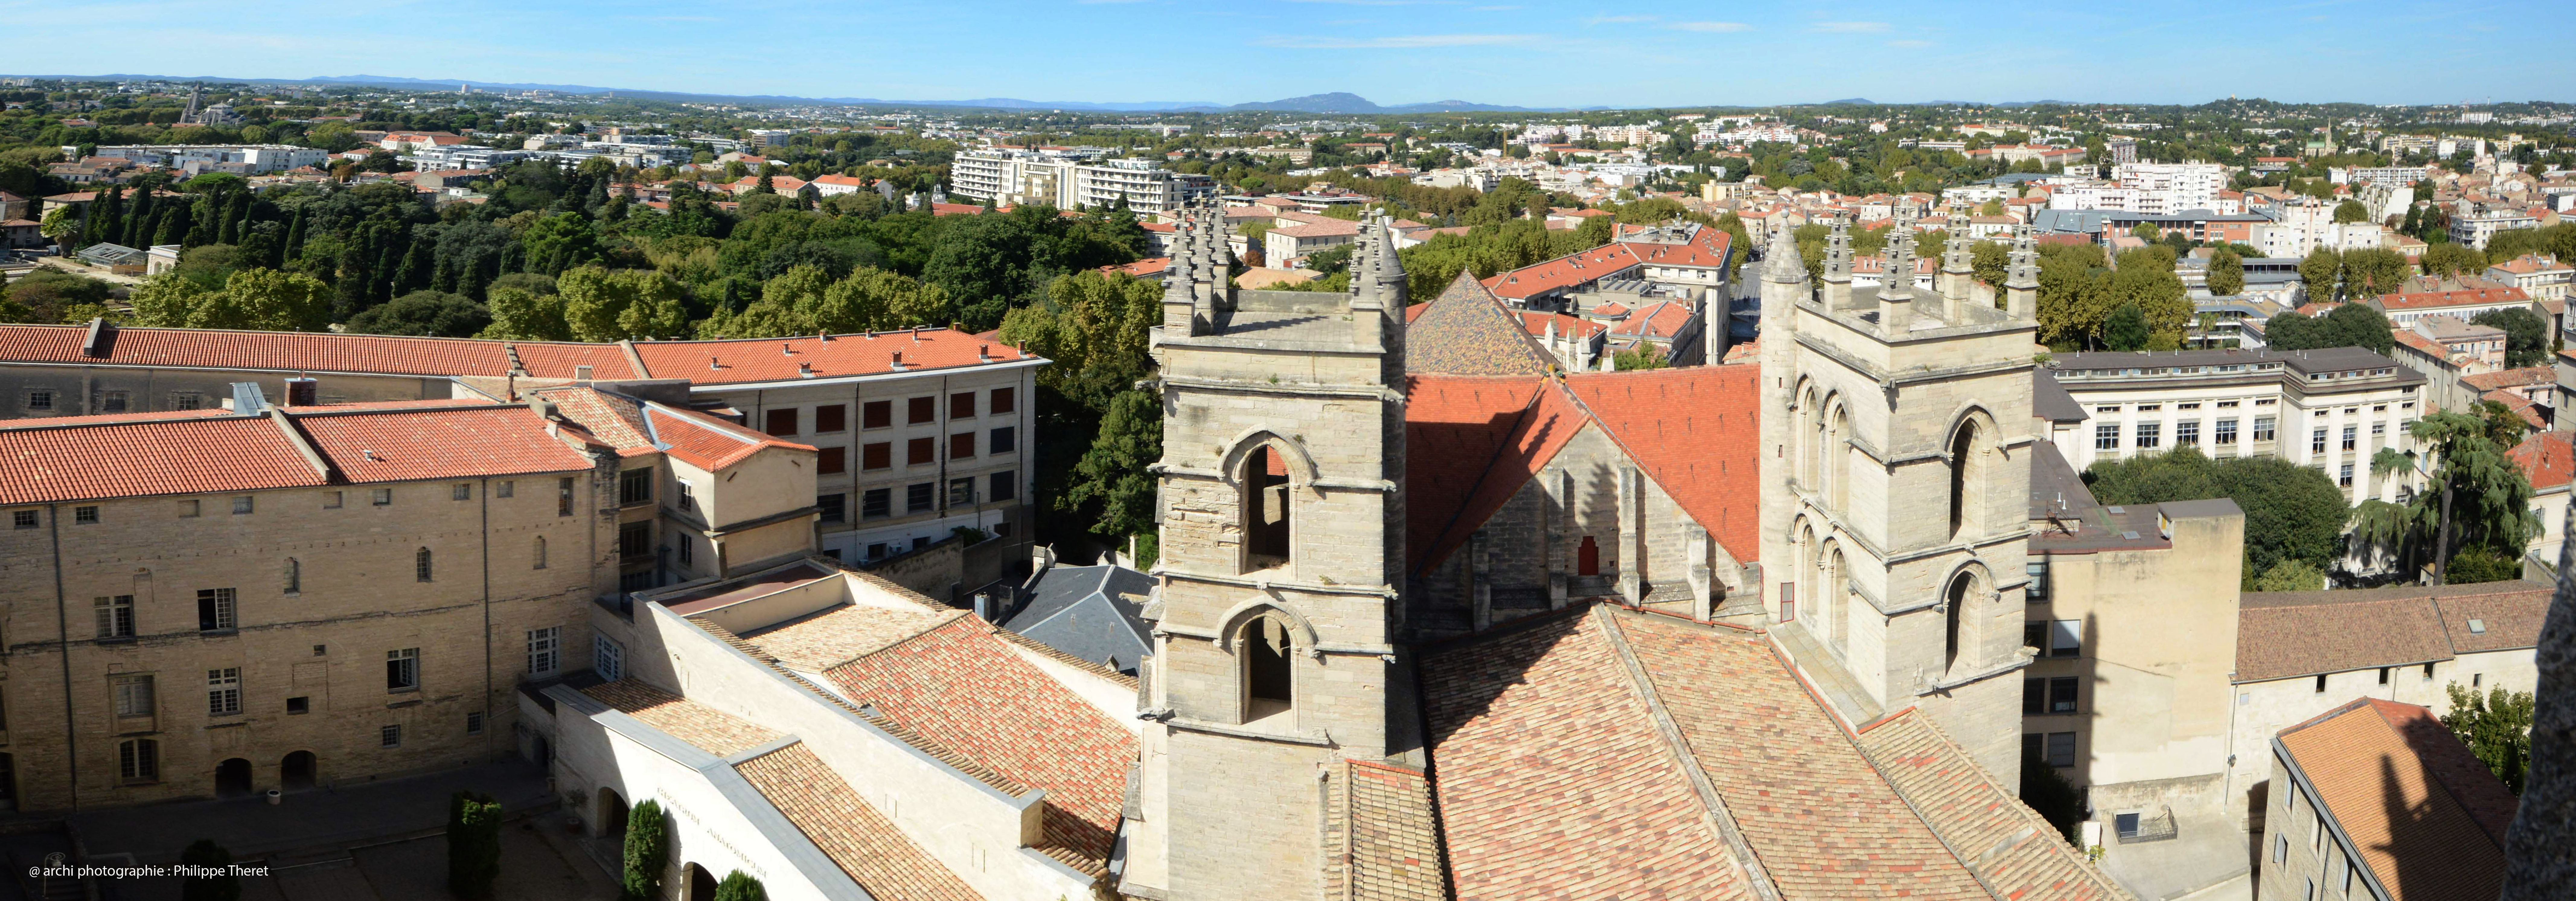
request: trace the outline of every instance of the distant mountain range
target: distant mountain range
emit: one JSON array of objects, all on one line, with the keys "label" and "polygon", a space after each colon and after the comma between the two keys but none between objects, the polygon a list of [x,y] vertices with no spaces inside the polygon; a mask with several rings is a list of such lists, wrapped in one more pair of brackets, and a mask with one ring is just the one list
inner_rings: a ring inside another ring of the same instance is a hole
[{"label": "distant mountain range", "polygon": [[901,107],[943,107],[1016,110],[1037,109],[1106,112],[1222,112],[1269,111],[1340,114],[1396,114],[1457,111],[1554,112],[1563,108],[1530,108],[1484,104],[1455,99],[1384,107],[1350,92],[1332,92],[1272,101],[1226,105],[1213,101],[1191,100],[1129,102],[1043,101],[995,97],[960,100],[895,100],[861,97],[808,97],[777,95],[730,95],[641,90],[565,84],[488,82],[465,79],[429,79],[361,74],[292,79],[124,74],[95,75],[39,75],[31,77],[82,80],[255,83],[377,87],[413,90],[453,90],[464,84],[479,90],[510,91],[542,90],[568,94],[614,94],[632,98],[677,101],[751,101],[767,103],[817,103]]}]

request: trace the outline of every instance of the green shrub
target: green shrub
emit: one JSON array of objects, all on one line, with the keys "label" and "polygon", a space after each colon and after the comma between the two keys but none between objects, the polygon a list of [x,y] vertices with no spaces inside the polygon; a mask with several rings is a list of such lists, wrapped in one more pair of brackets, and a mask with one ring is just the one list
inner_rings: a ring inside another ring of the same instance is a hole
[{"label": "green shrub", "polygon": [[622,897],[628,901],[656,901],[660,898],[662,877],[667,867],[668,847],[665,819],[657,801],[647,799],[630,810],[623,850],[624,867]]},{"label": "green shrub", "polygon": [[502,818],[502,805],[490,795],[458,790],[452,797],[446,831],[450,891],[459,898],[486,899],[491,897],[499,869],[500,842],[499,835]]},{"label": "green shrub", "polygon": [[720,883],[714,896],[714,901],[767,901],[764,887],[757,879],[738,870],[729,873]]}]

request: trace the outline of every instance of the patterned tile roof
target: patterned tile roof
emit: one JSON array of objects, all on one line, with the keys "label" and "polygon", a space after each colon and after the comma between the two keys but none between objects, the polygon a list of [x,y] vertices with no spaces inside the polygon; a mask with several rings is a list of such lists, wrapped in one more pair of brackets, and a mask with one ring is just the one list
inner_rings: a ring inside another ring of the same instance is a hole
[{"label": "patterned tile roof", "polygon": [[20,420],[0,429],[0,504],[30,504],[103,498],[246,491],[327,484],[327,478],[300,451],[277,422],[266,417],[225,415],[219,410],[207,415],[150,417],[126,421],[121,417],[81,417],[76,420],[109,419],[110,423],[54,426],[67,420]]},{"label": "patterned tile roof", "polygon": [[1123,808],[1128,763],[1137,757],[1137,741],[1132,733],[1004,645],[989,623],[963,615],[919,635],[830,670],[827,675],[852,699],[1019,783],[1045,789],[1043,827],[1046,841],[1091,862],[1106,860]]},{"label": "patterned tile roof", "polygon": [[959,610],[908,609],[846,604],[812,616],[802,617],[768,629],[750,632],[741,637],[760,646],[782,663],[802,671],[821,672],[861,658],[934,629],[969,613]]},{"label": "patterned tile roof", "polygon": [[1589,423],[1590,418],[1561,382],[1538,378],[1538,388],[1528,409],[1517,418],[1511,431],[1503,436],[1472,490],[1463,496],[1454,514],[1436,532],[1436,537],[1423,546],[1408,545],[1409,562],[1417,573],[1438,566],[1543,469]]},{"label": "patterned tile roof", "polygon": [[734,769],[872,897],[886,901],[971,901],[982,897],[907,837],[894,823],[855,792],[843,778],[800,742],[736,764]]},{"label": "patterned tile roof", "polygon": [[633,679],[621,679],[581,689],[583,693],[661,731],[719,758],[762,746],[784,736],[776,732]]},{"label": "patterned tile roof", "polygon": [[1760,485],[1757,459],[1760,367],[1754,363],[1606,373],[1569,374],[1564,383],[1652,479],[1739,561],[1749,563],[1758,560],[1757,521]]},{"label": "patterned tile roof", "polygon": [[2128,894],[2084,862],[2079,854],[2061,839],[2055,829],[1974,761],[1921,712],[1910,710],[1873,725],[1858,741],[1880,773],[1909,801],[1931,827],[1995,893],[2008,898],[2124,899]]},{"label": "patterned tile roof", "polygon": [[2383,310],[2410,310],[2456,306],[2466,306],[2521,302],[2529,302],[2528,293],[2517,287],[2501,287],[2385,294],[2375,299],[2373,303]]},{"label": "patterned tile roof", "polygon": [[579,471],[593,468],[590,459],[547,432],[546,421],[525,406],[489,406],[479,407],[345,414],[328,413],[328,408],[290,408],[290,417],[349,484]]},{"label": "patterned tile roof", "polygon": [[[1038,359],[1007,345],[980,340],[975,335],[951,329],[922,329],[876,333],[778,339],[638,342],[631,347],[653,378],[686,378],[698,386],[798,380],[811,376],[815,378],[959,368]],[[899,353],[903,369],[893,367]]]},{"label": "patterned tile roof", "polygon": [[616,448],[622,457],[658,452],[648,435],[641,401],[576,385],[539,389],[528,393],[532,396],[553,402],[564,416],[580,424],[593,436],[606,445]]},{"label": "patterned tile roof", "polygon": [[1407,373],[1470,375],[1542,375],[1558,367],[1558,361],[1532,339],[1524,325],[1469,273],[1462,271],[1446,290],[1430,302],[1409,308],[1405,342],[1405,361]]},{"label": "patterned tile roof", "polygon": [[2435,597],[2434,602],[2443,623],[2446,637],[2455,655],[2537,647],[2554,589],[2546,584],[2518,580],[2456,587],[2480,589]]},{"label": "patterned tile roof", "polygon": [[434,376],[467,375],[498,377],[509,374],[511,350],[516,350],[529,375],[542,378],[573,378],[575,365],[592,365],[597,379],[638,377],[619,345],[338,334],[126,327],[115,327],[104,358],[84,356],[86,325],[0,325],[0,361],[138,365],[272,371],[287,373],[371,373]]},{"label": "patterned tile roof", "polygon": [[1357,901],[1446,901],[1445,872],[1428,777],[1419,770],[1385,763],[1351,760],[1343,762],[1328,798],[1326,849],[1326,896]]},{"label": "patterned tile roof", "polygon": [[2547,431],[2524,436],[2524,440],[2508,451],[2508,455],[2522,470],[2534,488],[2543,490],[2566,486],[2576,479],[2576,437],[2562,431]]},{"label": "patterned tile roof", "polygon": [[[2540,618],[2552,589],[2545,584],[2515,581],[2433,587],[2409,586],[2331,591],[2244,593],[2240,601],[2235,682],[2241,683],[2452,659],[2455,653],[2537,645]],[[2469,633],[2465,619],[2491,610],[2497,614],[2483,634]],[[2445,627],[2446,610],[2481,612],[2455,616],[2456,626]]]},{"label": "patterned tile roof", "polygon": [[2364,698],[2282,732],[2276,739],[2374,876],[2396,901],[2485,901],[2498,895],[2506,863],[2501,838],[2517,804],[2508,791],[2425,707]]}]

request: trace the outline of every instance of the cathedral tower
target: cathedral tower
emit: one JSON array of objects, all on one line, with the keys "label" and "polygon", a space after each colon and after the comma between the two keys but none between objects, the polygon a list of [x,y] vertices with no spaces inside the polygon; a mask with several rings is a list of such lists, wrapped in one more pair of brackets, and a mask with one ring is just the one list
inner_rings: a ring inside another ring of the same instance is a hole
[{"label": "cathedral tower", "polygon": [[2009,674],[2029,664],[2022,647],[2034,322],[2024,304],[1997,310],[1991,302],[1916,303],[1910,224],[1898,223],[1889,241],[1882,286],[1852,288],[1843,226],[1828,241],[1824,291],[1813,291],[1795,243],[1783,229],[1767,252],[1762,286],[1763,446],[1762,550],[1764,602],[1779,643],[1855,724],[1914,705],[1932,714],[1948,734],[2009,785],[2019,771],[2020,684]]},{"label": "cathedral tower", "polygon": [[1175,257],[1195,256],[1196,278],[1175,274],[1153,339],[1165,408],[1164,456],[1157,466],[1161,530],[1156,593],[1146,613],[1155,623],[1156,649],[1142,670],[1145,728],[1137,822],[1130,823],[1125,889],[1171,899],[1318,898],[1328,850],[1321,844],[1326,789],[1341,758],[1378,759],[1390,754],[1388,699],[1404,561],[1403,271],[1384,222],[1370,221],[1352,255],[1353,294],[1239,291],[1227,284],[1221,219],[1212,209],[1188,213]]}]

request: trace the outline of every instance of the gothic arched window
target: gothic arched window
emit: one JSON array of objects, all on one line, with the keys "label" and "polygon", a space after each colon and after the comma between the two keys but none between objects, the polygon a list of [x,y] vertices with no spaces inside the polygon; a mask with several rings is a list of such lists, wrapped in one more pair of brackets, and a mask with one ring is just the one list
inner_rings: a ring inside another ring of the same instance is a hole
[{"label": "gothic arched window", "polygon": [[1248,722],[1291,710],[1293,704],[1293,686],[1290,633],[1287,624],[1274,615],[1254,617],[1245,626],[1239,642],[1246,701],[1244,720]]},{"label": "gothic arched window", "polygon": [[1245,455],[1239,477],[1242,493],[1242,530],[1246,572],[1286,565],[1292,557],[1291,511],[1289,477],[1284,458],[1275,448],[1264,445]]},{"label": "gothic arched window", "polygon": [[1948,448],[1950,460],[1949,525],[1951,538],[1960,538],[1972,535],[1978,525],[1979,514],[1984,504],[1985,458],[1981,431],[1977,423],[1972,420],[1959,425]]}]

